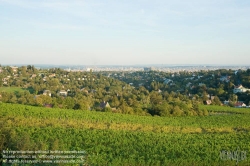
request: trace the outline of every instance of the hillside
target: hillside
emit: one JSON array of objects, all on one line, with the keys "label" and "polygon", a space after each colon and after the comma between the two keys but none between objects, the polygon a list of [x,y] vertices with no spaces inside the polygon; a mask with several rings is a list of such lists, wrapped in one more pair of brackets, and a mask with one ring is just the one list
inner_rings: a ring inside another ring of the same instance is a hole
[{"label": "hillside", "polygon": [[228,105],[232,107],[248,107],[250,99],[249,90],[246,88],[249,87],[250,70],[225,70],[225,69],[210,71],[203,71],[189,72],[185,71],[176,73],[171,73],[154,71],[134,72],[91,72],[69,71],[58,68],[46,69],[37,69],[33,66],[27,66],[15,67],[5,66],[1,67],[0,80],[0,101],[7,103],[15,103],[35,106],[46,107],[81,110],[93,110],[105,112],[109,112],[140,115],[177,116],[202,116],[208,114],[206,109],[200,109],[197,104],[214,105]]}]

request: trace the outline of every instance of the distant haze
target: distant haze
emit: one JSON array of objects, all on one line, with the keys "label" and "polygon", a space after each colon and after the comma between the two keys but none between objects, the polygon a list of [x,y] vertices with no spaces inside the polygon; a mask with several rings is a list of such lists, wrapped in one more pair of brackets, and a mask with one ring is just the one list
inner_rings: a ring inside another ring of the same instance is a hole
[{"label": "distant haze", "polygon": [[171,0],[133,0],[129,1],[121,0],[110,0],[106,1],[94,0],[55,0],[51,1],[47,0],[0,0],[0,64],[50,64],[93,65],[129,65],[152,64],[184,64],[245,65],[249,65],[250,49],[250,1],[248,0]]}]

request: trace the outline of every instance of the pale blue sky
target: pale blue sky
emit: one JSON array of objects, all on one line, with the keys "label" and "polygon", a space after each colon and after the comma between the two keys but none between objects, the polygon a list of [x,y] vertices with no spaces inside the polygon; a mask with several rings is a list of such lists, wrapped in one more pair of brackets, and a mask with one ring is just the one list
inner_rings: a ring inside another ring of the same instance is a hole
[{"label": "pale blue sky", "polygon": [[0,0],[0,64],[71,64],[94,65],[122,65],[145,64],[235,64],[250,65],[249,61],[250,53],[250,0],[153,0],[96,0]]}]

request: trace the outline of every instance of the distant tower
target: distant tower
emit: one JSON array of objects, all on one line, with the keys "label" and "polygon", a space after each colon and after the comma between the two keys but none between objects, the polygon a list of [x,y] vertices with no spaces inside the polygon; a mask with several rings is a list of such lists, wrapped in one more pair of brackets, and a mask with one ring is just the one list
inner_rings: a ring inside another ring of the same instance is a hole
[{"label": "distant tower", "polygon": [[151,71],[155,70],[154,67],[146,67],[145,66],[144,71]]}]

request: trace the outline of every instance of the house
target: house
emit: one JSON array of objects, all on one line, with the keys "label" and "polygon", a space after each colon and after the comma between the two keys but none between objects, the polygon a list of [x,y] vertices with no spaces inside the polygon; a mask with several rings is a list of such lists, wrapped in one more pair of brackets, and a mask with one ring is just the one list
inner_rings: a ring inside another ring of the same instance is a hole
[{"label": "house", "polygon": [[235,103],[234,106],[238,108],[246,107],[246,104],[241,101],[239,101]]},{"label": "house", "polygon": [[206,84],[202,83],[199,83],[198,87],[199,86],[204,86]]},{"label": "house", "polygon": [[223,103],[224,105],[228,105],[229,103],[229,99],[227,102],[226,99]]},{"label": "house", "polygon": [[44,104],[43,106],[47,108],[52,108],[54,106],[51,104]]},{"label": "house", "polygon": [[41,95],[36,95],[35,94],[34,99],[36,99]]},{"label": "house", "polygon": [[214,100],[215,96],[211,96],[210,94],[210,99],[213,100]]},{"label": "house", "polygon": [[144,71],[146,72],[147,71],[154,71],[156,69],[153,67],[144,67]]},{"label": "house", "polygon": [[19,67],[12,66],[11,67],[13,71],[13,72],[17,72],[18,68]]},{"label": "house", "polygon": [[198,79],[202,78],[204,76],[198,76]]},{"label": "house", "polygon": [[204,104],[209,105],[213,104],[212,103],[212,101],[210,100],[206,100],[204,103]]},{"label": "house", "polygon": [[186,87],[189,88],[192,84],[190,81],[187,85],[186,83]]},{"label": "house", "polygon": [[50,77],[55,77],[57,75],[54,73],[50,75],[48,76]]},{"label": "house", "polygon": [[83,87],[80,91],[84,92],[88,94],[88,90],[87,90],[84,88]]},{"label": "house", "polygon": [[58,93],[58,95],[63,96],[67,96],[68,94],[68,92],[64,90],[60,90]]},{"label": "house", "polygon": [[174,82],[170,79],[165,79],[163,83],[166,84],[172,83]]},{"label": "house", "polygon": [[220,81],[225,82],[227,82],[227,84],[230,80],[230,76],[222,76],[221,78],[220,76]]},{"label": "house", "polygon": [[47,95],[51,97],[51,93],[50,90],[44,90],[43,93],[43,95]]},{"label": "house", "polygon": [[32,74],[31,77],[31,79],[36,77],[37,75],[36,74]]},{"label": "house", "polygon": [[100,107],[103,108],[110,107],[109,103],[104,101],[100,103]]},{"label": "house", "polygon": [[250,91],[250,89],[248,89],[244,87],[241,85],[237,86],[235,86],[233,90],[233,93],[245,93],[246,91]]}]

